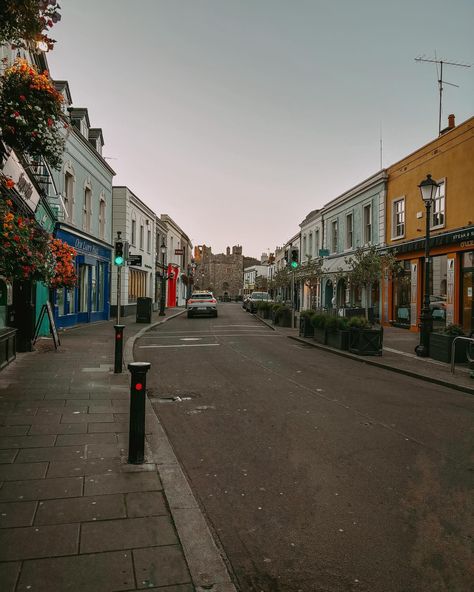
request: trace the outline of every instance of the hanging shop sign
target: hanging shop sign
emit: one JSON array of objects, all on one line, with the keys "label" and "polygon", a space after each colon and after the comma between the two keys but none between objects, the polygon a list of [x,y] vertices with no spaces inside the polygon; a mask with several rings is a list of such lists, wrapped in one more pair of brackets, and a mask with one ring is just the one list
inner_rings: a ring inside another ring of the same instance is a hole
[{"label": "hanging shop sign", "polygon": [[12,150],[6,161],[2,171],[4,175],[11,178],[15,183],[15,189],[31,210],[33,212],[35,212],[40,199],[39,193],[32,182],[13,150]]}]

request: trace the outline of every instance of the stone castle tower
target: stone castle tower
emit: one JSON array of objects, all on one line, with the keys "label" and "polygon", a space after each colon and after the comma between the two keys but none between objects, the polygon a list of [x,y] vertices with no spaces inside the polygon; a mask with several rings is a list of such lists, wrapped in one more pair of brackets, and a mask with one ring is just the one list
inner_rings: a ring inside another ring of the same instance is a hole
[{"label": "stone castle tower", "polygon": [[243,278],[244,258],[242,254],[242,246],[238,245],[226,248],[226,253],[216,254],[212,254],[212,248],[205,245],[195,246],[195,259],[196,267],[194,279],[194,289],[199,290],[211,289],[217,299],[236,299],[242,294],[243,284]]}]

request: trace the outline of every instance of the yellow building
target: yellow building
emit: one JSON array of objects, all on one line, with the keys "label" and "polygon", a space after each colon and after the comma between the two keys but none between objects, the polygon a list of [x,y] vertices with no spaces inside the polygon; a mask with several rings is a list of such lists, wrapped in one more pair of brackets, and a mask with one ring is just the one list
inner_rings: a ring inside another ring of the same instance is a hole
[{"label": "yellow building", "polygon": [[430,249],[431,267],[429,287],[430,302],[435,328],[453,323],[462,325],[467,334],[474,330],[473,289],[474,285],[474,117],[455,127],[454,116],[449,115],[449,124],[439,137],[388,168],[388,178],[386,208],[386,244],[395,250],[397,258],[402,262],[403,272],[395,279],[385,281],[383,293],[383,322],[406,327],[417,332],[423,299],[424,254],[426,231],[426,210],[418,187],[428,174],[440,185],[431,207],[430,222]]}]

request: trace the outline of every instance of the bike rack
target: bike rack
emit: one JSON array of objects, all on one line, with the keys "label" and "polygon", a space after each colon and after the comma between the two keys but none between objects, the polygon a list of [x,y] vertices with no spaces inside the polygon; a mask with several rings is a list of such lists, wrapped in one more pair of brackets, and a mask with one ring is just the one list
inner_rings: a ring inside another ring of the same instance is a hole
[{"label": "bike rack", "polygon": [[460,340],[469,341],[466,351],[467,359],[468,362],[474,362],[474,357],[471,356],[471,348],[474,344],[474,338],[465,337],[461,336],[456,336],[453,341],[451,351],[451,373],[454,374],[455,372],[455,354],[456,342]]}]

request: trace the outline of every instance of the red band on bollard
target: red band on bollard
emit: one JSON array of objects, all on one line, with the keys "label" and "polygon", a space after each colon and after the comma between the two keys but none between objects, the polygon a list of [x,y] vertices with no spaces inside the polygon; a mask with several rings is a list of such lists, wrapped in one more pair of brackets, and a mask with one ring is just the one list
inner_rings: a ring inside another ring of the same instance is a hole
[{"label": "red band on bollard", "polygon": [[137,383],[135,386],[135,390],[140,391],[142,390],[143,386],[141,383]]}]

